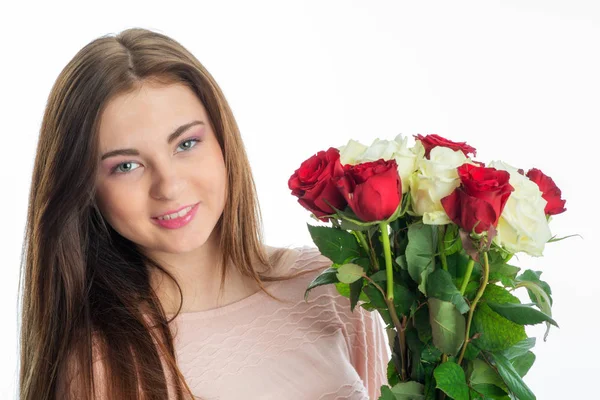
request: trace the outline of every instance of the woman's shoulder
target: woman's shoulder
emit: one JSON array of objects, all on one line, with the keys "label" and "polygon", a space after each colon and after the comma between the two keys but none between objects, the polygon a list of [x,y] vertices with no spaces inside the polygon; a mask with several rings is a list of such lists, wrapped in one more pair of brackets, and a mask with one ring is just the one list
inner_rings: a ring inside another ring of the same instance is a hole
[{"label": "woman's shoulder", "polygon": [[302,271],[313,271],[318,272],[332,265],[332,261],[323,255],[317,247],[302,245],[304,246],[286,247],[278,247],[266,246],[268,252],[271,256],[277,252],[281,252],[281,258],[275,263],[272,271],[275,276],[282,275],[293,274]]},{"label": "woman's shoulder", "polygon": [[321,270],[331,266],[333,264],[331,260],[322,254],[318,248],[313,246],[304,246],[297,248],[298,256],[294,263],[294,267],[297,268],[313,270]]}]

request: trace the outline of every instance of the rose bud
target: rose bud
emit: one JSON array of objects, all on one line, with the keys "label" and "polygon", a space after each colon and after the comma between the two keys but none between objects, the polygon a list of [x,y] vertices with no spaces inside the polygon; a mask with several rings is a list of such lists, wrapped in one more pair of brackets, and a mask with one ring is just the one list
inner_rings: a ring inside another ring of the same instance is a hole
[{"label": "rose bud", "polygon": [[344,165],[344,175],[336,180],[336,185],[346,200],[353,212],[364,222],[382,221],[390,217],[397,209],[402,199],[402,184],[397,169],[397,164],[394,159],[386,161],[380,158],[380,160],[353,165]]},{"label": "rose bud", "polygon": [[475,228],[475,233],[479,234],[490,229],[490,225],[496,228],[504,206],[514,188],[509,183],[510,174],[506,171],[498,170],[494,168],[479,167],[469,164],[464,164],[458,168],[461,185],[451,194],[441,200],[442,206],[451,220],[465,231],[470,232]]},{"label": "rose bud", "polygon": [[294,196],[298,196],[298,202],[305,208],[310,211],[323,222],[328,222],[328,218],[319,218],[325,215],[329,215],[336,212],[325,201],[325,200],[335,207],[342,210],[347,206],[346,201],[337,188],[332,179],[344,175],[343,168],[339,159],[340,157],[338,149],[331,147],[326,151],[321,151],[304,161],[288,180],[288,186]]}]

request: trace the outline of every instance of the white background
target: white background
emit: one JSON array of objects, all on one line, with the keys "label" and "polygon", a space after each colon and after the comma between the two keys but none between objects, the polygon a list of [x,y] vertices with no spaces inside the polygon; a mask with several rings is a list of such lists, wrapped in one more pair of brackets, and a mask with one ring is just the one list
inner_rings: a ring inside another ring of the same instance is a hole
[{"label": "white background", "polygon": [[550,228],[557,236],[583,235],[547,245],[544,258],[520,257],[519,266],[540,270],[553,289],[553,314],[561,329],[552,329],[547,342],[542,341],[543,327],[527,330],[538,337],[536,362],[525,380],[540,399],[592,399],[599,370],[597,291],[600,276],[598,258],[598,139],[600,132],[600,8],[596,1],[372,1],[267,1],[119,2],[105,1],[92,3],[55,1],[4,6],[0,28],[1,60],[0,121],[2,140],[0,148],[0,204],[4,217],[0,240],[1,262],[0,297],[4,320],[0,336],[0,399],[16,398],[17,366],[17,284],[28,194],[38,134],[47,96],[58,74],[79,49],[95,38],[131,27],[143,27],[162,32],[181,42],[205,65],[223,89],[241,129],[258,186],[267,243],[277,246],[313,245],[305,224],[314,222],[287,189],[287,180],[303,160],[320,150],[344,144],[351,138],[370,144],[375,137],[391,139],[400,132],[406,135],[433,133],[477,147],[479,161],[501,160],[526,170],[535,166],[551,176],[562,190],[568,211],[554,218]]}]

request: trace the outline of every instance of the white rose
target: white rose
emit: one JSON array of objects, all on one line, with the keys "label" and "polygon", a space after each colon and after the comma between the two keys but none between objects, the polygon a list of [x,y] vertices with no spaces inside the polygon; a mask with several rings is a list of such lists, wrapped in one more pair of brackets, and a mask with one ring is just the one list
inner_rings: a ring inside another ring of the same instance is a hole
[{"label": "white rose", "polygon": [[416,163],[417,155],[407,145],[408,138],[404,138],[400,133],[393,141],[377,139],[368,147],[354,140],[350,140],[347,145],[339,148],[340,152],[340,161],[342,165],[349,164],[353,165],[365,162],[375,161],[380,159],[387,160],[394,159],[398,165],[397,169],[402,183],[402,192],[407,193],[409,189],[410,177],[416,168]]},{"label": "white rose", "polygon": [[360,163],[359,158],[365,151],[367,147],[359,142],[351,139],[347,145],[337,148],[340,152],[340,161],[343,166],[347,164],[354,165]]},{"label": "white rose", "polygon": [[447,147],[437,146],[431,150],[429,160],[424,157],[425,150],[418,140],[413,151],[421,155],[416,164],[417,170],[410,178],[410,183],[412,202],[412,210],[409,214],[423,217],[423,223],[433,225],[443,225],[451,222],[441,203],[441,199],[451,194],[460,184],[460,179],[457,171],[458,167],[466,163],[475,164],[459,150],[455,151]]},{"label": "white rose", "polygon": [[513,253],[522,251],[537,257],[542,256],[545,245],[551,238],[551,234],[549,226],[544,210],[547,202],[543,197],[538,185],[525,176],[520,174],[516,168],[500,161],[494,161],[488,165],[499,170],[504,170],[510,172],[510,178],[509,182],[514,189],[507,202],[499,219],[497,230],[497,235],[494,239],[495,243]]}]

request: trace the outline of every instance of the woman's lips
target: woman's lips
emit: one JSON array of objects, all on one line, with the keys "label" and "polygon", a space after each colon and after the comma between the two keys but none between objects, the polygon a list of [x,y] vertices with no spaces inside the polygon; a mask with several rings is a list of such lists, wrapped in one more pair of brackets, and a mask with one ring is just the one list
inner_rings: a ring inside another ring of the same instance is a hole
[{"label": "woman's lips", "polygon": [[[155,218],[150,218],[153,222],[162,227],[169,229],[177,229],[182,227],[188,224],[194,217],[198,209],[199,203],[196,203],[188,213],[183,216],[172,219],[167,220]],[[189,206],[187,206],[182,208],[184,209]]]},{"label": "woman's lips", "polygon": [[156,218],[175,213],[187,208],[191,206],[193,206],[193,204],[189,204],[178,208],[180,209],[172,210],[168,211],[153,217],[151,218]]}]

